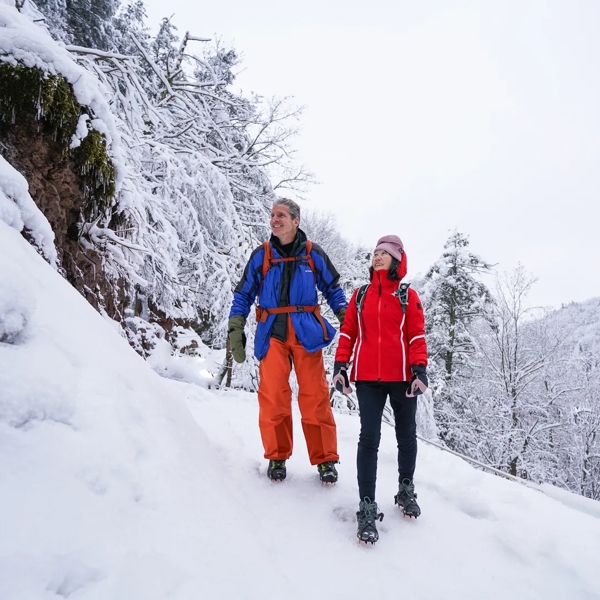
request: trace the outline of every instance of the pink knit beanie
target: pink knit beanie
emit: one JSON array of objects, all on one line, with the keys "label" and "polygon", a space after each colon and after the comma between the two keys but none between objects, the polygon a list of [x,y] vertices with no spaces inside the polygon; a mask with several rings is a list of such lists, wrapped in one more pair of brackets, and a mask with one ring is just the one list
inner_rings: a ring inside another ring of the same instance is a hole
[{"label": "pink knit beanie", "polygon": [[385,251],[395,258],[400,261],[402,260],[403,244],[401,240],[398,236],[392,235],[387,235],[379,239],[376,246],[375,251],[380,250]]}]

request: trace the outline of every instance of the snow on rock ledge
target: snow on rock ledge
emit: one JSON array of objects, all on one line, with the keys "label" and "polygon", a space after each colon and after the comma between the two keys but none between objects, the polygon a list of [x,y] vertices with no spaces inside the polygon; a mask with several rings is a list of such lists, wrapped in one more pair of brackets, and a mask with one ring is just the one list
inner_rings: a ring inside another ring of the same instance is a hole
[{"label": "snow on rock ledge", "polygon": [[25,227],[33,241],[54,268],[57,264],[57,254],[54,242],[54,234],[48,221],[38,208],[28,192],[28,184],[24,177],[11,166],[4,158],[0,155],[0,220],[21,233]]},{"label": "snow on rock ledge", "polygon": [[72,87],[77,101],[82,105],[90,108],[95,115],[94,124],[106,137],[107,151],[115,166],[117,191],[119,189],[125,172],[125,162],[116,123],[106,99],[109,95],[94,75],[75,62],[67,49],[53,39],[47,32],[31,21],[29,17],[16,11],[12,2],[0,2],[0,59],[14,66],[21,65],[31,68],[38,68],[49,74],[63,76]]}]

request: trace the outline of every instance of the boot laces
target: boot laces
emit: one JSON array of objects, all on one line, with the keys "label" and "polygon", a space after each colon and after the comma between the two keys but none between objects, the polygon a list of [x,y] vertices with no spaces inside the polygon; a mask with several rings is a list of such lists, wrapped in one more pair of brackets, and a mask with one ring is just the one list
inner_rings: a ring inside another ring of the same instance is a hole
[{"label": "boot laces", "polygon": [[383,520],[383,513],[378,513],[378,508],[376,502],[372,502],[369,498],[365,498],[360,504],[359,509],[359,520],[368,523],[372,523],[377,520]]},{"label": "boot laces", "polygon": [[413,501],[418,497],[414,490],[414,483],[407,479],[403,479],[400,485],[400,489],[398,495],[402,501],[406,502],[409,501]]}]

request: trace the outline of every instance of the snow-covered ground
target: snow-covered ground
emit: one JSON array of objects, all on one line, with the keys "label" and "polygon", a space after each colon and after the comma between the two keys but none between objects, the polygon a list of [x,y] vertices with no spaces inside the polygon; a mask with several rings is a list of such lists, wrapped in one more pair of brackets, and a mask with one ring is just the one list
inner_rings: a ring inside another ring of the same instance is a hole
[{"label": "snow-covered ground", "polygon": [[379,543],[373,547],[358,546],[355,536],[356,487],[354,458],[359,422],[353,415],[336,415],[341,459],[339,484],[332,488],[319,485],[316,469],[309,465],[299,422],[296,418],[296,448],[285,483],[273,484],[267,480],[258,431],[256,397],[249,393],[214,390],[161,378],[129,348],[124,339],[8,225],[0,221],[0,340],[0,424],[0,599],[140,600],[377,598],[446,599],[600,599],[600,505],[558,490],[537,491],[476,470],[461,460],[424,444],[420,445],[416,483],[423,514],[417,521],[403,519],[393,505],[395,489],[395,449],[392,429],[384,425],[377,499],[384,514]]}]

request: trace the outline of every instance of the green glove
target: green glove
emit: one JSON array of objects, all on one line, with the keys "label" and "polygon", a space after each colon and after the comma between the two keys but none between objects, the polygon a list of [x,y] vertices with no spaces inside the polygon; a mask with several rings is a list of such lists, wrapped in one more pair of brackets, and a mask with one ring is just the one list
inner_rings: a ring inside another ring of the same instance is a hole
[{"label": "green glove", "polygon": [[243,363],[246,359],[245,347],[246,345],[246,336],[244,332],[244,327],[247,320],[242,316],[234,316],[229,319],[228,326],[228,334],[232,356],[237,363]]},{"label": "green glove", "polygon": [[346,308],[340,308],[335,314],[335,315],[339,322],[341,328],[343,324],[346,312]]}]

